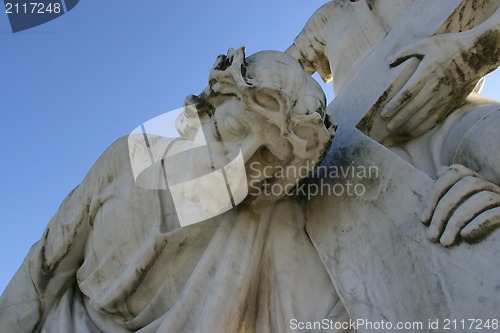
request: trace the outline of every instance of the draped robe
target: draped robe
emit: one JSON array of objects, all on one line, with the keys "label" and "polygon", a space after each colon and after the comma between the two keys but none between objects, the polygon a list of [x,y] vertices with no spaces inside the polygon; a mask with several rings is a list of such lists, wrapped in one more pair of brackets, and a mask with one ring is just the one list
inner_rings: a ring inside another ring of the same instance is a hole
[{"label": "draped robe", "polygon": [[168,190],[151,190],[137,186],[132,173],[127,140],[123,138],[113,144],[99,159],[79,186],[69,194],[47,227],[40,241],[34,245],[0,300],[0,326],[2,331],[81,332],[290,332],[290,320],[317,322],[327,318],[341,322],[348,318],[328,275],[304,229],[304,217],[301,202],[290,198],[256,204],[242,204],[223,214],[204,222],[181,228]]}]

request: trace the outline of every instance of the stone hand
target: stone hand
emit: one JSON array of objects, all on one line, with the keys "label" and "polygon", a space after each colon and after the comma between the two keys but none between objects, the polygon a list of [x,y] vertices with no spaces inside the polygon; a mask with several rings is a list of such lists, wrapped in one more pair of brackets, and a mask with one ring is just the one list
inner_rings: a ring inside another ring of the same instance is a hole
[{"label": "stone hand", "polygon": [[500,54],[500,34],[495,30],[488,30],[481,35],[477,28],[466,32],[435,35],[403,48],[390,62],[390,67],[397,67],[408,60],[413,61],[420,60],[414,73],[399,92],[389,101],[381,112],[381,117],[387,120],[387,129],[392,133],[412,137],[416,137],[432,128],[465,100],[479,80],[486,74],[498,66]]},{"label": "stone hand", "polygon": [[449,246],[457,244],[462,239],[470,244],[479,241],[500,226],[500,187],[486,180],[473,171],[461,165],[455,164],[445,169],[438,178],[434,185],[428,198],[426,206],[420,220],[429,227],[428,232],[429,239],[434,242],[439,242],[444,246]]}]

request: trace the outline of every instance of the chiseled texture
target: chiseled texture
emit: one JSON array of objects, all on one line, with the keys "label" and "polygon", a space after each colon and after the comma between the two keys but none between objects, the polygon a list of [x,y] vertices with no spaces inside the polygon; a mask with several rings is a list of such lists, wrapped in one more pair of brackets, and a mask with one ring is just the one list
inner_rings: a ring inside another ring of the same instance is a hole
[{"label": "chiseled texture", "polygon": [[33,246],[21,267],[0,300],[0,331],[5,332],[100,332],[285,332],[289,330],[289,321],[294,318],[300,321],[316,321],[334,316],[336,320],[347,318],[324,267],[305,232],[302,207],[294,200],[283,200],[276,204],[263,203],[254,207],[243,205],[209,221],[180,229],[169,195],[163,190],[145,190],[135,185],[130,166],[127,141],[124,137],[111,146],[97,162],[83,182],[67,198],[48,226],[42,239]]},{"label": "chiseled texture", "polygon": [[[323,261],[351,318],[379,322],[418,321],[424,324],[422,332],[441,332],[443,327],[426,327],[428,319],[465,318],[496,319],[500,312],[499,245],[500,155],[498,151],[500,115],[499,103],[472,92],[477,82],[500,64],[500,1],[357,0],[336,0],[326,4],[313,15],[287,52],[295,57],[309,73],[318,72],[325,81],[332,79],[336,97],[326,110],[338,124],[338,130],[324,164],[344,168],[368,168],[375,165],[381,173],[369,180],[357,178],[321,179],[332,186],[345,184],[347,180],[363,186],[366,191],[360,196],[314,196],[307,203],[306,229]],[[358,327],[360,333],[371,330]]]}]

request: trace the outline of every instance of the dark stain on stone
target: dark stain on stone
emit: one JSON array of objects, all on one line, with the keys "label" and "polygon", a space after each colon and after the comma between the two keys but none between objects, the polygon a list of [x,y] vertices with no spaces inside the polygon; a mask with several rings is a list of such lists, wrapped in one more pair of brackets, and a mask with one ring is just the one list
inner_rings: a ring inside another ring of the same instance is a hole
[{"label": "dark stain on stone", "polygon": [[480,72],[483,67],[488,66],[488,67],[493,66],[497,64],[500,58],[500,31],[491,30],[479,37],[473,46],[471,52],[463,52],[461,56],[467,65],[476,72]]},{"label": "dark stain on stone", "polygon": [[363,118],[356,126],[359,130],[366,134],[370,133],[372,129],[375,117],[379,114],[381,107],[385,105],[387,101],[389,95],[393,89],[393,87],[391,84],[388,89],[383,93],[371,108]]},{"label": "dark stain on stone", "polygon": [[[123,299],[126,300],[127,305],[127,309],[130,314],[134,315],[130,309],[130,305],[128,302],[131,296],[135,294],[138,288],[142,282],[145,278],[147,274],[167,245],[168,242],[166,238],[158,242],[155,242],[154,247],[154,253],[151,259],[145,267],[139,268],[136,269],[136,279],[132,287],[129,291],[125,291]],[[122,300],[117,300],[116,304],[117,304]]]}]

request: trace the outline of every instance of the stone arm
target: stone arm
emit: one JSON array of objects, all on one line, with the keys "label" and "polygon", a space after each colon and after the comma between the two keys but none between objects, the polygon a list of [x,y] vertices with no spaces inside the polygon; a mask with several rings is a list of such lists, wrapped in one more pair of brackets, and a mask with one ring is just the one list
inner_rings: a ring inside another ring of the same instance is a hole
[{"label": "stone arm", "polygon": [[[466,99],[481,78],[497,68],[500,62],[500,1],[486,1],[482,9],[469,8],[459,9],[435,35],[403,48],[387,62],[392,67],[396,67],[408,61],[413,61],[415,70],[406,83],[380,110],[388,131],[395,135],[409,139],[420,136],[445,119],[449,113],[466,103]],[[478,130],[468,131],[470,142],[468,152],[475,157],[467,161],[462,158],[452,162],[462,164],[449,167],[436,182],[422,218],[424,224],[429,225],[429,238],[446,246],[454,245],[463,240],[470,242],[478,241],[500,225],[499,191],[500,159],[496,151],[491,151],[498,132],[498,112],[474,127]],[[332,78],[331,60],[326,57],[327,41],[332,40],[333,29],[332,12],[325,7],[314,14],[286,52],[294,56],[309,73],[318,72],[326,82]],[[483,161],[481,169],[470,162],[475,160]],[[481,127],[488,122],[488,130]],[[470,6],[472,2],[464,4]],[[480,171],[475,173],[471,169]]]},{"label": "stone arm", "polygon": [[471,243],[477,242],[489,235],[500,226],[500,151],[498,147],[500,136],[498,129],[500,125],[500,104],[493,104],[482,107],[484,111],[482,117],[460,131],[466,132],[461,138],[456,151],[450,161],[453,165],[442,168],[427,199],[427,204],[421,218],[422,222],[428,226],[428,235],[431,240],[446,246],[456,245],[462,240]]},{"label": "stone arm", "polygon": [[[428,236],[434,242],[447,246],[457,245],[462,241],[473,243],[478,242],[500,227],[500,152],[496,147],[500,136],[498,130],[500,123],[500,106],[491,105],[492,112],[483,117],[469,128],[456,153],[453,163],[458,163],[442,169],[428,198],[426,207],[421,217],[422,222],[428,226]],[[469,80],[469,88],[483,76],[499,67],[500,59],[500,7],[492,16],[474,28],[465,32],[444,34],[432,37],[402,51],[401,55],[415,54],[420,50],[424,54],[443,60],[437,53],[456,47],[455,56],[450,58],[450,66],[447,70],[442,67],[431,68],[425,63],[425,55],[420,65],[427,66],[426,72],[437,79],[449,75],[450,83],[466,75]],[[394,123],[402,122],[407,130],[426,130],[416,123],[415,119],[442,117],[454,109],[456,103],[464,103],[465,92],[459,90],[460,83],[449,88],[458,89],[448,93],[457,100],[446,99],[440,94],[427,92],[432,99],[427,98],[426,106],[419,106],[423,101],[426,88],[429,83],[433,87],[432,76],[427,83],[411,78],[407,85],[406,95],[416,95],[408,101],[401,100],[404,90],[389,103],[383,113],[399,108],[393,119]],[[409,120],[404,120],[408,111],[413,108],[418,112]],[[432,89],[441,92],[445,84],[440,83]],[[437,109],[433,110],[426,107],[433,103]],[[436,114],[431,114],[436,110],[441,110]]]},{"label": "stone arm", "polygon": [[329,60],[326,54],[326,33],[328,29],[329,20],[328,11],[324,11],[320,9],[310,18],[301,32],[296,38],[293,43],[285,52],[298,60],[301,65],[309,74],[313,74],[317,71],[325,83],[332,80],[332,72],[330,68]]},{"label": "stone arm", "polygon": [[[481,10],[466,2],[465,8],[460,8],[436,34],[411,45],[404,47],[391,58],[386,60],[390,67],[396,67],[411,60],[414,71],[402,88],[394,93],[380,109],[380,115],[385,121],[387,129],[396,137],[411,138],[418,137],[439,123],[452,111],[464,103],[467,97],[483,77],[498,67],[500,59],[500,2],[487,0]],[[366,54],[357,59],[330,44],[345,42],[348,34],[342,32],[352,27],[335,17],[339,11],[332,2],[325,5],[312,16],[286,52],[296,58],[305,70],[311,73],[317,72],[325,82],[349,79],[348,68],[360,66]],[[367,20],[373,19],[375,14],[364,13]],[[398,17],[400,14],[387,15],[386,19]],[[376,47],[377,41],[373,40],[373,47]],[[390,10],[382,6],[380,10]],[[382,5],[375,2],[375,7]],[[374,22],[373,29],[378,26]]]},{"label": "stone arm", "polygon": [[390,66],[395,67],[411,59],[420,59],[418,67],[402,89],[389,101],[381,111],[382,118],[386,120],[387,129],[394,134],[407,137],[417,137],[426,132],[440,122],[451,112],[464,103],[467,97],[477,84],[484,76],[498,68],[500,61],[500,7],[497,3],[498,8],[490,17],[471,29],[461,32],[446,32],[423,39],[415,44],[406,46],[395,55],[390,61]]},{"label": "stone arm", "polygon": [[0,332],[38,332],[42,329],[44,320],[49,311],[55,306],[66,289],[76,281],[76,273],[84,258],[84,251],[87,239],[92,229],[93,218],[102,203],[103,197],[99,194],[102,184],[108,183],[113,171],[109,164],[112,158],[126,141],[121,140],[112,145],[95,164],[81,184],[68,195],[46,228],[40,240],[34,244],[15,275],[0,298]]}]

